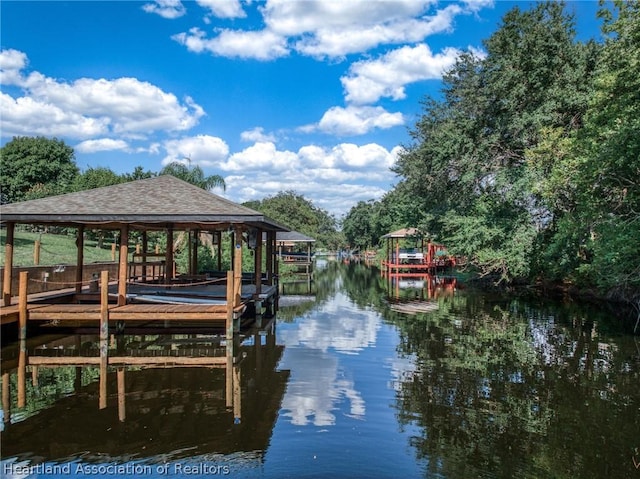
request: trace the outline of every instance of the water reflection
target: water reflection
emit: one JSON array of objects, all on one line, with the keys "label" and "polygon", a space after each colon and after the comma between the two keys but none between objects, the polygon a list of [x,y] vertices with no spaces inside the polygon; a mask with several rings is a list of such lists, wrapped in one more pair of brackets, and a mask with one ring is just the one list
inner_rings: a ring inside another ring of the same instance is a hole
[{"label": "water reflection", "polygon": [[[147,461],[158,463],[196,456],[248,452],[258,461],[267,447],[289,374],[287,370],[275,370],[283,349],[275,340],[275,326],[272,322],[266,329],[238,338],[232,348],[222,336],[195,334],[158,334],[110,336],[106,357],[101,353],[100,340],[96,335],[80,335],[34,338],[25,344],[4,348],[2,352],[2,374],[4,423],[2,457],[34,464],[50,461],[110,462]],[[21,393],[25,396],[24,406],[18,406]]]},{"label": "water reflection", "polygon": [[428,473],[451,477],[474,477],[488,474],[503,477],[526,475],[537,477],[636,477],[632,459],[640,440],[639,353],[632,337],[612,337],[599,327],[598,312],[513,298],[459,295],[453,300],[441,301],[438,311],[422,315],[419,321],[398,323],[401,333],[402,352],[416,357],[416,371],[399,386],[397,406],[401,423],[418,425],[423,432],[410,440],[419,457],[430,458]]},{"label": "water reflection", "polygon": [[[286,302],[277,311],[277,325],[242,336],[230,349],[223,338],[195,333],[114,336],[104,345],[93,335],[35,338],[2,349],[3,463],[38,464],[171,464],[169,471],[181,477],[209,477],[214,467],[227,467],[232,477],[424,477],[429,478],[506,477],[637,478],[640,473],[640,345],[611,314],[591,306],[557,303],[545,298],[477,292],[446,277],[426,277],[410,283],[393,282],[365,264],[342,265],[328,261],[306,284],[284,285],[284,296],[305,296],[305,300]],[[407,314],[391,306],[417,301],[435,306]],[[168,477],[154,468],[153,477]]]},{"label": "water reflection", "polygon": [[340,362],[342,355],[355,355],[360,351],[375,344],[377,332],[380,326],[380,316],[373,311],[356,309],[344,294],[338,293],[325,306],[320,313],[298,318],[296,327],[280,331],[280,337],[287,350],[285,365],[295,365],[295,373],[291,378],[283,404],[284,415],[291,418],[292,422],[297,425],[313,424],[318,426],[335,424],[335,416],[332,412],[340,400],[347,399],[349,403],[348,414],[355,417],[362,417],[365,413],[365,403],[360,393],[355,388],[353,380],[344,377]]}]

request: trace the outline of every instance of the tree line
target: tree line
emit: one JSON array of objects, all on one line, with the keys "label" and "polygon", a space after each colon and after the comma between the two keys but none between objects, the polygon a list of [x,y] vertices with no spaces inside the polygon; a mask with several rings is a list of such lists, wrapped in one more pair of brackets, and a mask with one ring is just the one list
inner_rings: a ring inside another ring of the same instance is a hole
[{"label": "tree line", "polygon": [[392,171],[398,175],[398,184],[379,201],[360,202],[350,210],[342,223],[346,240],[362,248],[378,244],[380,236],[399,227],[414,226],[448,247],[452,253],[466,256],[480,274],[504,283],[542,281],[568,284],[581,288],[590,288],[640,304],[640,3],[617,1],[599,11],[604,41],[577,41],[573,17],[560,2],[540,3],[525,11],[515,7],[505,15],[499,28],[484,43],[485,56],[465,53],[444,76],[441,95],[423,99],[421,115],[411,132],[412,143],[406,145]]},{"label": "tree line", "polygon": [[[107,167],[90,167],[83,171],[76,165],[74,149],[57,138],[35,137],[15,137],[0,149],[0,160],[2,167],[0,174],[0,191],[2,204],[11,203],[101,187],[162,175],[169,174],[207,190],[217,187],[226,188],[224,180],[220,175],[206,175],[199,165],[186,165],[180,162],[169,163],[158,172],[145,170],[140,166],[135,167],[132,173],[117,174]],[[342,236],[338,229],[337,220],[326,211],[316,207],[307,199],[293,191],[283,191],[274,196],[257,201],[246,202],[245,206],[261,212],[293,230],[298,231],[315,239],[317,247],[337,250],[343,242]]]}]

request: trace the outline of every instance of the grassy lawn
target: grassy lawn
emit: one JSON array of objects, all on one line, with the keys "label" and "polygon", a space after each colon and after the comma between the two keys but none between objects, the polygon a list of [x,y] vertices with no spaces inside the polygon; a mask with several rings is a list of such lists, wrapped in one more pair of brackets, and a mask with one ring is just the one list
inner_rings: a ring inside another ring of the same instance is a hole
[{"label": "grassy lawn", "polygon": [[[26,232],[16,230],[14,237],[14,266],[34,266],[34,252],[35,242],[39,239],[41,243],[40,254],[40,265],[76,264],[77,258],[77,249],[75,243],[75,236]],[[111,243],[104,242],[104,248],[97,248],[97,242],[85,239],[84,246],[84,263],[103,261],[111,261]],[[2,228],[0,232],[0,266],[4,265],[5,257],[5,251],[6,229]]]}]

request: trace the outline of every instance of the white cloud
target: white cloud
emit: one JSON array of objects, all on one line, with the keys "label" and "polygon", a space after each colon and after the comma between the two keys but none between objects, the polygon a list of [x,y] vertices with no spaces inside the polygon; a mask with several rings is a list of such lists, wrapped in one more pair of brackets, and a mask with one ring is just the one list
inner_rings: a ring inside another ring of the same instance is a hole
[{"label": "white cloud", "polygon": [[389,169],[396,160],[399,149],[395,148],[390,151],[380,145],[373,143],[360,146],[349,143],[340,144],[333,147],[323,147],[315,145],[308,145],[301,148],[297,152],[277,150],[273,143],[259,143],[231,156],[227,162],[219,167],[232,174],[225,176],[226,190],[224,195],[232,200],[240,203],[251,200],[260,200],[277,194],[282,191],[292,190],[301,194],[315,205],[339,217],[344,214],[357,202],[380,198],[389,189],[394,178]]},{"label": "white cloud", "polygon": [[391,113],[387,111],[382,107],[364,106],[358,106],[350,105],[345,108],[341,107],[333,107],[326,111],[317,125],[311,126],[303,127],[302,131],[309,131],[318,130],[328,134],[332,134],[340,136],[363,135],[374,129],[386,129],[405,124],[402,113]]},{"label": "white cloud", "polygon": [[442,53],[434,55],[426,44],[420,44],[414,47],[405,46],[392,51],[375,60],[360,61],[351,65],[348,75],[341,79],[346,95],[346,100],[353,103],[360,104],[374,103],[384,96],[396,100],[403,99],[405,95],[404,86],[410,83],[431,79],[439,79],[445,70],[452,67],[461,52],[455,48],[445,48]]},{"label": "white cloud", "polygon": [[[292,48],[300,54],[317,58],[341,58],[348,54],[362,53],[383,45],[422,42],[428,35],[451,30],[456,16],[474,12],[491,4],[490,0],[470,0],[457,4],[449,4],[438,10],[436,0],[375,0],[361,0],[339,1],[313,0],[298,1],[284,0],[268,0],[257,9],[262,15],[265,27],[261,30],[234,30],[222,29],[215,31],[212,38],[197,27],[171,37],[194,52],[207,51],[215,55],[236,58],[248,58],[262,60],[271,60],[287,55]],[[221,18],[235,18],[247,15],[238,0],[198,0],[199,4]]]},{"label": "white cloud", "polygon": [[163,145],[168,155],[162,160],[162,164],[165,165],[175,161],[190,161],[194,165],[200,165],[204,167],[214,167],[219,168],[221,163],[225,161],[229,153],[228,145],[221,139],[217,137],[206,135],[199,135],[191,137],[187,137],[179,139],[166,141]]},{"label": "white cloud", "polygon": [[180,0],[156,0],[152,3],[143,4],[142,9],[148,13],[153,13],[167,19],[174,19],[185,15],[186,9]]},{"label": "white cloud", "polygon": [[267,30],[257,31],[237,31],[226,29],[220,30],[217,36],[208,38],[206,33],[195,26],[187,33],[183,32],[172,36],[173,40],[185,46],[190,51],[198,53],[208,52],[214,55],[233,58],[254,59],[263,61],[272,60],[289,54],[286,38]]},{"label": "white cloud", "polygon": [[247,142],[274,142],[277,140],[273,134],[268,134],[264,133],[263,127],[257,127],[250,130],[244,131],[241,134],[241,140]]},{"label": "white cloud", "polygon": [[5,49],[0,52],[0,84],[9,85],[19,84],[22,78],[21,72],[27,65],[28,61],[27,56],[25,53],[12,49]]},{"label": "white cloud", "polygon": [[396,151],[390,151],[380,145],[373,143],[361,146],[350,143],[343,143],[328,149],[313,145],[302,147],[298,153],[301,165],[309,170],[320,169],[334,168],[350,170],[357,169],[373,169],[369,171],[382,171],[387,172],[396,160]]},{"label": "white cloud", "polygon": [[17,136],[32,136],[36,135],[49,136],[67,136],[75,138],[85,138],[107,134],[109,129],[109,121],[105,118],[91,118],[75,112],[65,110],[53,104],[28,97],[23,97],[15,99],[8,94],[0,93],[0,107],[2,114],[0,121],[2,136],[6,137]]},{"label": "white cloud", "polygon": [[308,0],[303,2],[286,0],[269,0],[261,11],[268,27],[274,31],[287,36],[293,36],[326,28],[332,28],[349,29],[354,26],[369,25],[373,26],[421,15],[434,2],[430,0],[424,1],[413,0],[389,1],[352,0],[343,2],[320,0]]},{"label": "white cloud", "polygon": [[457,5],[450,5],[444,9],[440,10],[432,17],[425,17],[417,19],[410,18],[395,20],[387,20],[382,23],[374,24],[358,23],[345,28],[336,27],[332,28],[322,27],[315,31],[313,35],[305,37],[295,44],[296,50],[303,54],[315,57],[342,57],[348,54],[367,51],[380,45],[387,44],[413,43],[421,41],[426,37],[442,31],[450,30],[454,17],[463,10]]},{"label": "white cloud", "polygon": [[181,103],[174,94],[166,92],[154,85],[134,78],[100,79],[83,78],[70,82],[59,81],[35,71],[25,76],[21,70],[27,65],[27,56],[14,50],[2,51],[0,62],[9,74],[3,78],[22,88],[23,96],[15,98],[3,93],[2,101],[3,113],[1,123],[3,136],[12,135],[53,135],[84,139],[112,134],[127,138],[144,138],[154,131],[185,131],[195,126],[205,111],[188,96]]},{"label": "white cloud", "polygon": [[92,153],[100,151],[106,151],[121,150],[128,151],[129,147],[128,143],[122,140],[117,140],[109,138],[101,138],[103,139],[88,140],[81,142],[74,147],[75,151],[82,153]]},{"label": "white cloud", "polygon": [[253,145],[240,152],[231,155],[225,163],[220,166],[224,171],[237,171],[258,170],[266,168],[272,171],[280,171],[296,167],[297,161],[297,155],[289,151],[278,151],[274,143],[270,142],[258,142]]},{"label": "white cloud", "polygon": [[197,0],[197,3],[201,6],[210,10],[215,17],[222,18],[244,18],[246,15],[239,0]]}]

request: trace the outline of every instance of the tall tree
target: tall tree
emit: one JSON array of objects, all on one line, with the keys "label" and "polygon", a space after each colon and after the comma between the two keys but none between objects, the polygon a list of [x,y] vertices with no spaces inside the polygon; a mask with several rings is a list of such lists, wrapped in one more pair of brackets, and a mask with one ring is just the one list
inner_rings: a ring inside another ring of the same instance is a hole
[{"label": "tall tree", "polygon": [[575,42],[572,18],[564,13],[562,4],[543,2],[528,12],[515,8],[506,14],[500,27],[485,43],[487,57],[479,58],[469,54],[461,56],[454,67],[444,77],[443,100],[427,99],[424,103],[425,112],[413,133],[414,142],[399,159],[394,171],[403,177],[400,187],[419,200],[412,206],[423,212],[424,228],[446,243],[452,252],[466,256],[486,274],[496,274],[507,280],[530,277],[537,237],[553,221],[553,213],[534,191],[533,185],[538,173],[527,160],[527,151],[539,145],[542,128],[558,129],[562,136],[569,134],[586,108],[586,99],[590,87],[588,57],[585,46]]},{"label": "tall tree", "polygon": [[590,228],[589,234],[590,260],[583,266],[599,286],[636,302],[640,316],[640,3],[616,1],[616,15],[606,10],[602,12],[605,20],[604,29],[607,38],[598,67],[593,98],[584,122],[585,126],[576,139],[575,147],[576,161],[583,173],[577,185],[577,201],[582,222]]},{"label": "tall tree", "polygon": [[206,190],[209,190],[215,187],[221,187],[226,190],[226,185],[224,179],[219,175],[213,175],[205,176],[204,172],[200,166],[188,166],[179,162],[172,162],[164,167],[160,172],[159,175],[169,174]]},{"label": "tall tree", "polygon": [[73,180],[79,171],[75,161],[74,150],[63,141],[55,138],[35,137],[15,137],[0,149],[0,187],[2,203],[10,203],[36,197],[40,197],[67,192]]},{"label": "tall tree", "polygon": [[108,168],[104,167],[91,167],[78,175],[73,182],[73,187],[74,191],[79,191],[114,185],[127,181],[125,176],[118,175]]},{"label": "tall tree", "polygon": [[341,237],[336,230],[336,220],[326,211],[313,205],[310,201],[293,191],[285,191],[259,201],[244,202],[244,205],[261,212],[269,217],[293,230],[314,238],[317,247],[336,248],[341,244]]}]

